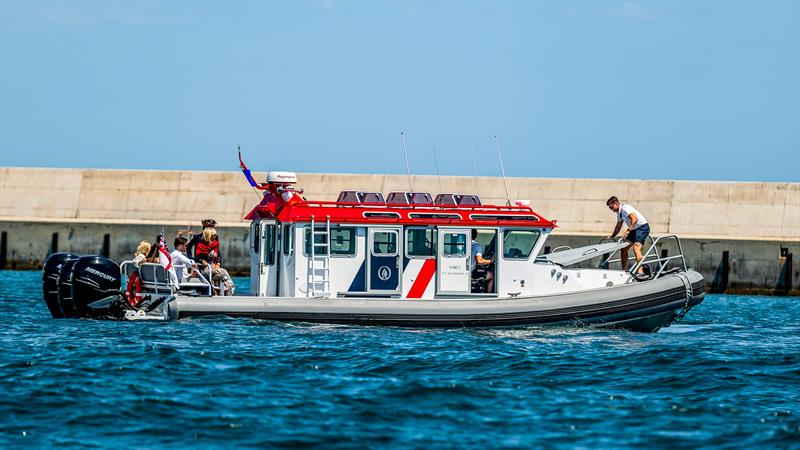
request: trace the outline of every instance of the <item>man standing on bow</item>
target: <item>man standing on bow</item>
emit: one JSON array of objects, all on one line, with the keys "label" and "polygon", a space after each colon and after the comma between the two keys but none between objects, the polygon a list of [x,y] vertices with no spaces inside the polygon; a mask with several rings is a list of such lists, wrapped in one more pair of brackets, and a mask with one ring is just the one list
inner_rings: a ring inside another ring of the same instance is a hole
[{"label": "man standing on bow", "polygon": [[[612,235],[608,238],[613,239],[619,232],[624,222],[626,228],[622,235],[624,239],[632,244],[637,265],[642,259],[642,247],[647,237],[649,236],[650,228],[646,218],[636,209],[632,206],[627,204],[621,204],[616,196],[611,196],[607,201],[607,206],[617,215],[617,222]],[[622,270],[627,270],[628,262],[628,246],[620,250]],[[643,274],[643,268],[639,267],[638,272]]]}]

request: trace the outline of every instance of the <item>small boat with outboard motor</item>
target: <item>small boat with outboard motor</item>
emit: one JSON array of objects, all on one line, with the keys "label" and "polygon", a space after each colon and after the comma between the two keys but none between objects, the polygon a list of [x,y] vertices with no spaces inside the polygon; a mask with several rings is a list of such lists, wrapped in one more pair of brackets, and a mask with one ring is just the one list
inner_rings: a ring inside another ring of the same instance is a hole
[{"label": "small boat with outboard motor", "polygon": [[[343,191],[337,201],[307,200],[300,196],[294,172],[269,172],[266,182],[256,184],[264,196],[246,217],[250,222],[250,295],[225,296],[224,286],[213,286],[209,272],[179,283],[163,264],[124,262],[120,265],[104,257],[55,253],[46,260],[43,270],[44,298],[53,317],[135,320],[167,320],[214,315],[282,321],[415,327],[502,327],[550,324],[613,327],[652,332],[673,323],[702,301],[706,292],[702,275],[687,268],[677,235],[651,239],[641,261],[629,271],[609,268],[620,263],[613,258],[626,242],[611,242],[543,254],[544,244],[557,225],[534,211],[526,202],[503,206],[483,204],[477,195],[448,193],[435,196],[422,192],[391,192]],[[473,243],[480,244],[484,258],[492,261],[486,271],[474,270]],[[587,267],[593,258],[601,262]]]}]

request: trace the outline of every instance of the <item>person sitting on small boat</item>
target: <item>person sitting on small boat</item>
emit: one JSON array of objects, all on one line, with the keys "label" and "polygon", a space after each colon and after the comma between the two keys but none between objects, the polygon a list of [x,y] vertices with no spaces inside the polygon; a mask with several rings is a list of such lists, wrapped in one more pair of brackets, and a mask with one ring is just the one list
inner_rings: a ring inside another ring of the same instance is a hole
[{"label": "person sitting on small boat", "polygon": [[196,259],[196,252],[195,247],[201,242],[203,238],[203,234],[202,230],[210,227],[216,230],[217,226],[217,223],[214,219],[210,218],[208,219],[203,219],[201,222],[202,227],[200,233],[194,234],[187,244],[186,254],[191,258]]},{"label": "person sitting on small boat", "polygon": [[[622,235],[624,239],[632,244],[637,265],[642,259],[642,248],[650,232],[650,227],[644,215],[631,205],[627,204],[621,204],[616,196],[611,196],[607,201],[607,206],[617,215],[617,222],[614,230],[609,239],[613,239],[619,232],[624,222],[626,228]],[[627,270],[628,262],[628,246],[620,250],[622,270]],[[643,267],[639,266],[638,273],[644,273]]]},{"label": "person sitting on small boat", "polygon": [[174,249],[170,254],[170,256],[176,269],[177,281],[180,282],[189,278],[190,274],[189,270],[191,269],[193,275],[198,269],[196,262],[185,255],[188,240],[183,237],[179,236],[174,239]]},{"label": "person sitting on small boat", "polygon": [[149,250],[147,253],[145,260],[146,263],[160,263],[159,252],[159,248],[157,244],[152,244],[154,245],[151,245]]},{"label": "person sitting on small boat", "polygon": [[[211,278],[214,285],[217,286],[224,285],[225,295],[230,295],[235,287],[227,271],[221,267],[219,262],[220,258],[219,242],[216,230],[212,227],[208,227],[203,230],[203,238],[197,245],[195,255],[197,260],[201,262],[207,270],[211,271]],[[217,287],[214,291],[218,291]]]},{"label": "person sitting on small boat", "polygon": [[147,257],[151,250],[151,245],[147,240],[142,240],[139,244],[134,254],[133,262],[136,267],[138,267],[143,263],[147,261]]},{"label": "person sitting on small boat", "polygon": [[494,281],[493,272],[486,269],[486,266],[492,263],[492,260],[483,258],[483,248],[481,244],[477,242],[478,230],[473,228],[471,232],[472,239],[471,250],[470,267],[472,278],[480,278],[485,276],[486,280],[486,292],[493,292],[494,288]]}]

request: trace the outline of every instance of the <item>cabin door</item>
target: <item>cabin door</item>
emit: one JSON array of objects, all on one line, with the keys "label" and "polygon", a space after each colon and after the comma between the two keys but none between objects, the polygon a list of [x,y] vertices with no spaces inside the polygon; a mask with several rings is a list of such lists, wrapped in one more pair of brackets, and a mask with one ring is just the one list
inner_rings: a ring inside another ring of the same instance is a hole
[{"label": "cabin door", "polygon": [[470,294],[471,290],[470,258],[471,240],[470,229],[458,229],[438,228],[438,255],[439,261],[437,265],[437,294]]},{"label": "cabin door", "polygon": [[401,259],[400,242],[401,228],[397,227],[369,228],[367,245],[368,249],[367,256],[367,276],[368,284],[367,288],[369,292],[395,294],[400,292],[400,281]]},{"label": "cabin door", "polygon": [[251,294],[261,296],[272,296],[276,295],[277,279],[278,271],[276,263],[276,249],[277,226],[275,221],[269,220],[255,221],[251,226]]}]

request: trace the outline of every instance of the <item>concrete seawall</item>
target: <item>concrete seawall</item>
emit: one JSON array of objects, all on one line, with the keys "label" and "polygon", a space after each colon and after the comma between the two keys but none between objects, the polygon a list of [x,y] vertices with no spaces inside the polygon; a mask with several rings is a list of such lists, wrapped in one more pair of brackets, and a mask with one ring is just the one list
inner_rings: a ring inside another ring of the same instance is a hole
[{"label": "concrete seawall", "polygon": [[[622,180],[508,178],[511,199],[529,199],[535,211],[550,219],[557,219],[559,227],[547,243],[552,248],[562,245],[577,246],[595,242],[612,231],[615,219],[603,202],[612,193],[640,208],[648,218],[654,235],[675,234],[681,236],[688,264],[705,274],[709,287],[726,292],[797,293],[800,282],[800,267],[792,258],[800,249],[800,183],[765,183]],[[247,223],[241,219],[259,200],[238,172],[200,172],[18,168],[0,168],[0,266],[7,268],[37,268],[52,250],[105,254],[118,261],[129,258],[140,239],[152,240],[163,226],[169,238],[180,230],[198,231],[200,218],[213,217],[221,223],[220,232],[227,266],[240,272],[247,271]],[[386,192],[408,188],[405,175],[325,174],[297,174],[306,197],[332,201],[344,188]],[[413,176],[414,190],[430,192],[478,192],[485,203],[503,204],[507,200],[501,178]],[[264,179],[266,173],[255,173],[256,178]]]}]

